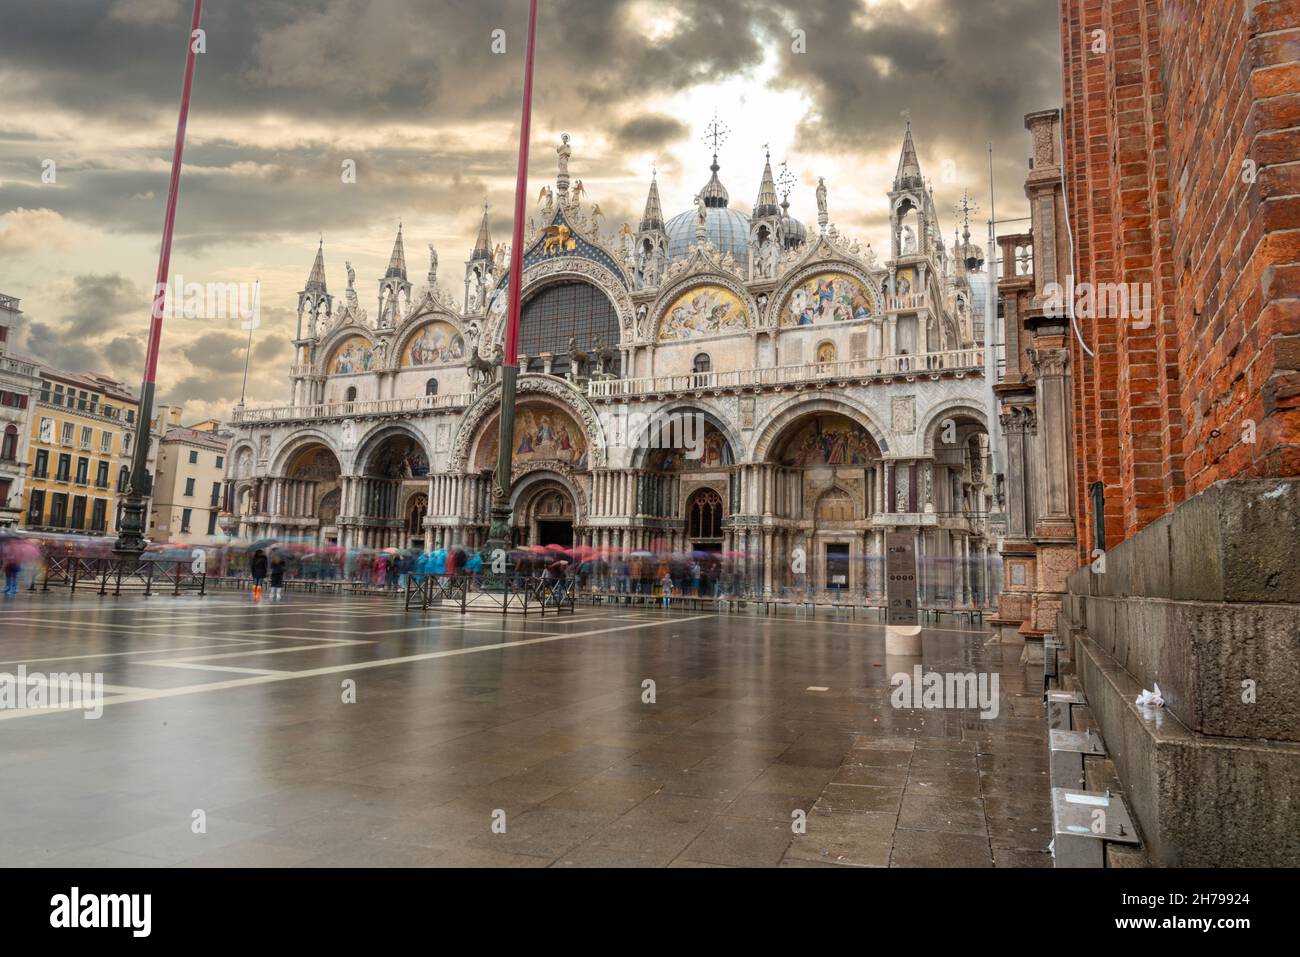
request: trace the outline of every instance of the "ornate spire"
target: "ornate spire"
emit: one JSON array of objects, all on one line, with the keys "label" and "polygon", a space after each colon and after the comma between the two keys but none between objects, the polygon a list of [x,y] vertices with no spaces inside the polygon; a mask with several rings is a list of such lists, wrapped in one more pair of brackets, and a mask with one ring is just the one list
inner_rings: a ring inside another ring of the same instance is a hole
[{"label": "ornate spire", "polygon": [[921,186],[922,176],[919,161],[913,140],[910,119],[908,119],[894,184],[895,190]]},{"label": "ornate spire", "polygon": [[954,211],[962,222],[962,238],[965,243],[969,243],[970,237],[970,216],[979,211],[978,203],[969,197],[969,191],[964,189],[961,200],[954,204]]},{"label": "ornate spire", "polygon": [[325,269],[323,258],[323,238],[322,236],[305,289],[311,291],[317,291],[323,293],[327,291]]},{"label": "ornate spire", "polygon": [[489,229],[488,216],[489,205],[485,199],[483,206],[483,214],[475,246],[471,256],[471,261],[482,259],[491,260],[493,255]]},{"label": "ornate spire", "polygon": [[657,172],[652,172],[652,181],[650,185],[643,215],[639,227],[640,232],[658,229],[663,229],[664,225],[660,199],[657,183]]},{"label": "ornate spire", "polygon": [[399,228],[386,273],[384,279],[396,277],[406,280],[407,276],[402,235],[402,226],[399,220]]},{"label": "ornate spire", "polygon": [[719,120],[715,111],[714,118],[706,129],[704,141],[711,144],[712,149],[711,178],[699,194],[703,197],[705,206],[713,208],[723,208],[729,204],[729,194],[719,179],[717,174],[720,168],[717,161],[719,148],[729,134],[729,128]]},{"label": "ornate spire", "polygon": [[765,163],[758,195],[753,211],[752,218],[756,219],[781,215],[781,209],[778,203],[776,188],[770,162],[770,152],[765,152]]}]

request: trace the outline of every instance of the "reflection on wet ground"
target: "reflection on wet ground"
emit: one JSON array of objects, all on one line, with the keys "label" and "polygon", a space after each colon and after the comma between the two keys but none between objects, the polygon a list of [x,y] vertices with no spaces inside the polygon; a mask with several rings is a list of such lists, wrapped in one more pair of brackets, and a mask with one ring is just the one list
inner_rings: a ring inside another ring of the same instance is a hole
[{"label": "reflection on wet ground", "polygon": [[[293,596],[281,603],[252,606],[233,598],[73,599],[55,594],[22,596],[0,608],[0,676],[27,672],[27,689],[54,672],[100,672],[105,687],[102,717],[87,721],[79,711],[0,710],[0,864],[80,866],[1050,866],[1046,733],[1037,673],[1019,665],[1019,646],[986,645],[986,634],[952,627],[925,630],[921,658],[886,657],[883,627],[853,621],[785,619],[659,610],[579,610],[575,618],[547,619],[404,612],[391,600]],[[894,708],[889,679],[920,664],[927,671],[998,675],[998,714],[984,719],[975,700],[963,708]]]}]

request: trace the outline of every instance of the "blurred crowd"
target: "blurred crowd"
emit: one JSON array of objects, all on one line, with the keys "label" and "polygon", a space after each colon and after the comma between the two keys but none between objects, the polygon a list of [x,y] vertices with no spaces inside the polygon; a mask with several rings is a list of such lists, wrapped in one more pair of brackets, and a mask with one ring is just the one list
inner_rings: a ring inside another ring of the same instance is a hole
[{"label": "blurred crowd", "polygon": [[[200,557],[206,577],[252,582],[258,601],[268,588],[271,601],[281,599],[285,581],[347,581],[382,590],[405,590],[409,581],[434,576],[464,575],[473,583],[488,575],[574,580],[579,590],[670,598],[674,596],[743,596],[764,593],[763,556],[736,551],[624,551],[608,547],[541,545],[518,548],[497,555],[459,545],[437,549],[347,548],[304,541],[266,539],[195,545],[185,544],[149,545],[143,558],[192,566]],[[29,586],[60,558],[107,559],[117,558],[112,537],[25,533],[0,528],[0,562],[5,572],[5,593],[10,596]],[[775,594],[802,600],[806,596],[835,597],[838,588],[847,598],[848,590],[839,585],[818,585],[802,574],[779,576],[788,582],[772,589]],[[884,572],[879,556],[853,556],[848,559],[858,570],[842,580],[876,584],[867,592],[860,583],[855,591],[871,599],[878,599]],[[953,602],[952,590],[937,587],[941,581],[961,578],[953,558],[925,560],[934,583],[929,600],[939,605]],[[991,581],[1001,580],[1000,563],[987,571]],[[978,606],[985,598],[977,592],[972,597]]]}]

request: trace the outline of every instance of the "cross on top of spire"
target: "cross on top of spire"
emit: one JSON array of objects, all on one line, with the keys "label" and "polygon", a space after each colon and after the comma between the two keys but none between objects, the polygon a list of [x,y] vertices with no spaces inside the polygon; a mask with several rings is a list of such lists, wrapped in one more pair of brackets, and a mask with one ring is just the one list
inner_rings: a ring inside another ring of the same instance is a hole
[{"label": "cross on top of spire", "polygon": [[707,126],[702,141],[711,145],[713,160],[715,168],[720,146],[726,141],[731,131],[719,118],[715,109],[714,117]]},{"label": "cross on top of spire", "polygon": [[717,161],[719,147],[724,143],[730,132],[729,128],[719,119],[715,110],[714,118],[707,127],[703,139],[705,143],[710,144],[713,152],[713,160],[710,167],[712,175],[709,181],[701,191],[706,207],[727,207],[729,200],[729,194],[718,178],[717,174],[720,168]]},{"label": "cross on top of spire", "polygon": [[781,165],[781,171],[778,175],[776,180],[777,186],[783,197],[783,199],[787,199],[797,181],[797,177],[789,170],[787,161],[782,161]]},{"label": "cross on top of spire", "polygon": [[962,199],[953,206],[954,211],[962,220],[964,238],[968,240],[970,235],[970,216],[979,212],[979,204],[970,197],[968,190],[963,190]]}]

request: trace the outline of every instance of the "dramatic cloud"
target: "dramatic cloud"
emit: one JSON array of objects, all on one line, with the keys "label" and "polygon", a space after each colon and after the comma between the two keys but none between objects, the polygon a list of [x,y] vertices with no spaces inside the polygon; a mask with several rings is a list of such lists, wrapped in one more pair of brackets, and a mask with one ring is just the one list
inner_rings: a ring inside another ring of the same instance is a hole
[{"label": "dramatic cloud", "polygon": [[20,206],[0,214],[0,255],[14,256],[39,252],[45,250],[66,250],[70,244],[69,228],[61,213],[46,208],[26,209]]},{"label": "dramatic cloud", "polygon": [[[683,211],[707,178],[710,150],[700,138],[715,109],[732,132],[718,153],[733,205],[746,210],[756,194],[765,146],[796,177],[791,212],[810,223],[817,177],[827,177],[833,221],[848,233],[882,245],[885,201],[907,113],[950,240],[961,191],[988,194],[988,144],[993,143],[1000,216],[1022,215],[1027,140],[1022,115],[1060,102],[1056,4],[1031,0],[547,0],[539,19],[530,200],[555,171],[555,143],[562,130],[573,136],[572,170],[604,212],[607,230],[639,217],[654,163],[667,216]],[[457,284],[487,200],[494,244],[510,238],[526,5],[522,0],[235,0],[204,6],[207,51],[198,58],[172,264],[189,281],[262,282],[264,319],[250,357],[248,401],[284,401],[296,299],[322,235],[331,291],[342,294],[344,260],[353,261],[363,302],[371,304],[400,219],[414,282],[421,280],[429,241],[439,248],[442,282]],[[112,372],[136,382],[167,185],[190,3],[185,0],[6,0],[0,54],[0,253],[7,267],[0,290],[25,300],[17,341],[53,363]],[[159,389],[187,405],[185,417],[223,416],[239,394],[246,341],[235,322],[217,328],[178,320],[165,327]],[[347,162],[356,164],[355,184],[341,177]],[[57,177],[42,177],[46,159],[54,161]]]},{"label": "dramatic cloud", "polygon": [[618,131],[616,137],[619,142],[631,148],[657,147],[669,144],[686,137],[690,131],[686,125],[673,117],[661,115],[647,115],[638,117],[624,124]]}]

